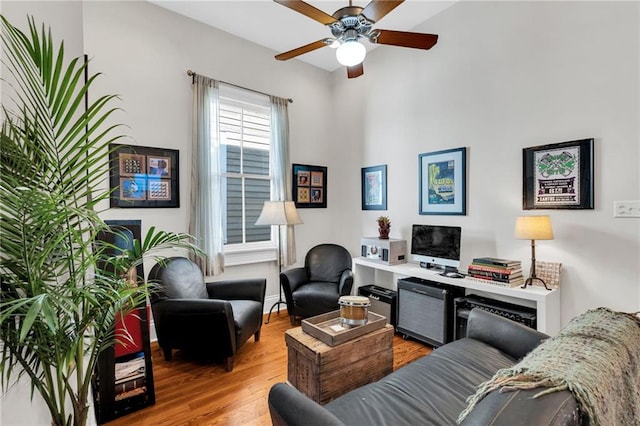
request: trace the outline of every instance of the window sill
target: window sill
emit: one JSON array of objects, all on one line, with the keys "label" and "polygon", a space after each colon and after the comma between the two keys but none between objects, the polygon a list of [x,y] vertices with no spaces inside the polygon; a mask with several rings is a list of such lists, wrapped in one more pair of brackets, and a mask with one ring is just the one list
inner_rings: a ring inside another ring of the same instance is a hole
[{"label": "window sill", "polygon": [[262,248],[248,248],[227,250],[226,247],[224,252],[225,266],[234,266],[257,263],[275,261],[277,260],[277,249],[274,247],[266,247]]}]

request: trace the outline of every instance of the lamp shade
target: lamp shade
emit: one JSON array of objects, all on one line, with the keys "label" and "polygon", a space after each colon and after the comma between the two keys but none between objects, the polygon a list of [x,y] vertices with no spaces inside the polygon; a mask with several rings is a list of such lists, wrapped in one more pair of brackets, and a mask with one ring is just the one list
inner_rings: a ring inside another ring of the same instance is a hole
[{"label": "lamp shade", "polygon": [[515,229],[515,238],[519,239],[536,240],[553,240],[554,238],[550,217],[546,215],[541,216],[522,216],[517,218]]},{"label": "lamp shade", "polygon": [[365,58],[366,54],[366,50],[365,46],[356,40],[348,40],[343,43],[337,48],[336,53],[336,57],[339,63],[345,66],[353,66],[361,63]]},{"label": "lamp shade", "polygon": [[262,211],[255,224],[258,225],[294,225],[303,223],[297,212],[293,201],[265,201]]}]

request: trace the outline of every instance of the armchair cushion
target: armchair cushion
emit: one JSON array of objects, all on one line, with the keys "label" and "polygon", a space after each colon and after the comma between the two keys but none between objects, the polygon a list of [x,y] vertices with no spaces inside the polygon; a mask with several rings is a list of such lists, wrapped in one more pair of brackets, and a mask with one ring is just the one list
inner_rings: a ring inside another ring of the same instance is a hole
[{"label": "armchair cushion", "polygon": [[338,309],[338,300],[340,296],[337,284],[329,282],[321,282],[311,281],[302,286],[295,292],[295,303],[298,308],[298,315],[304,317],[317,315],[318,313],[329,312]]}]

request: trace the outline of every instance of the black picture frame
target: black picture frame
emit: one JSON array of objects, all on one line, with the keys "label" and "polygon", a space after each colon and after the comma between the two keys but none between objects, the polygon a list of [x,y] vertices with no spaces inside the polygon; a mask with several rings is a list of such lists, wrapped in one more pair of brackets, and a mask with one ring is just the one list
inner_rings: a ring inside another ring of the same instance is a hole
[{"label": "black picture frame", "polygon": [[147,147],[128,145],[110,144],[109,149],[110,173],[110,187],[112,191],[110,199],[110,206],[122,208],[176,208],[180,206],[179,187],[179,151],[171,149]]},{"label": "black picture frame", "polygon": [[466,215],[466,147],[463,147],[419,154],[419,215]]},{"label": "black picture frame", "polygon": [[551,209],[594,209],[594,139],[582,139],[572,141],[536,146],[523,149],[523,210]]},{"label": "black picture frame", "polygon": [[387,210],[387,166],[385,165],[366,167],[361,169],[361,184],[362,206],[362,210]]},{"label": "black picture frame", "polygon": [[327,167],[301,164],[292,164],[292,187],[293,191],[292,198],[295,204],[296,208],[327,208]]}]

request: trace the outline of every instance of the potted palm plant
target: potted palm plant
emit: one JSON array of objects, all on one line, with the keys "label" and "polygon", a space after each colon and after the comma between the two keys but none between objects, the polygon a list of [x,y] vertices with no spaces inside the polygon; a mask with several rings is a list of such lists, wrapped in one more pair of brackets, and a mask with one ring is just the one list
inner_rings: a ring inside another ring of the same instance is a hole
[{"label": "potted palm plant", "polygon": [[30,380],[33,394],[38,393],[47,404],[53,425],[85,425],[89,411],[91,380],[100,352],[115,344],[114,321],[145,301],[148,287],[129,285],[128,273],[159,249],[179,248],[197,251],[188,235],[150,229],[146,236],[115,256],[107,243],[98,244],[103,233],[118,232],[106,226],[96,210],[98,203],[108,199],[110,192],[103,183],[108,177],[108,144],[122,137],[116,133],[119,126],[105,126],[114,109],[110,106],[115,96],[101,96],[85,107],[85,97],[97,75],[84,79],[86,64],[82,57],[66,61],[62,42],[56,49],[50,31],[37,27],[33,19],[29,17],[29,31],[25,33],[13,26],[2,16],[3,65],[11,75],[11,105],[2,106],[0,205],[0,324],[2,384],[4,388],[23,376]]}]

